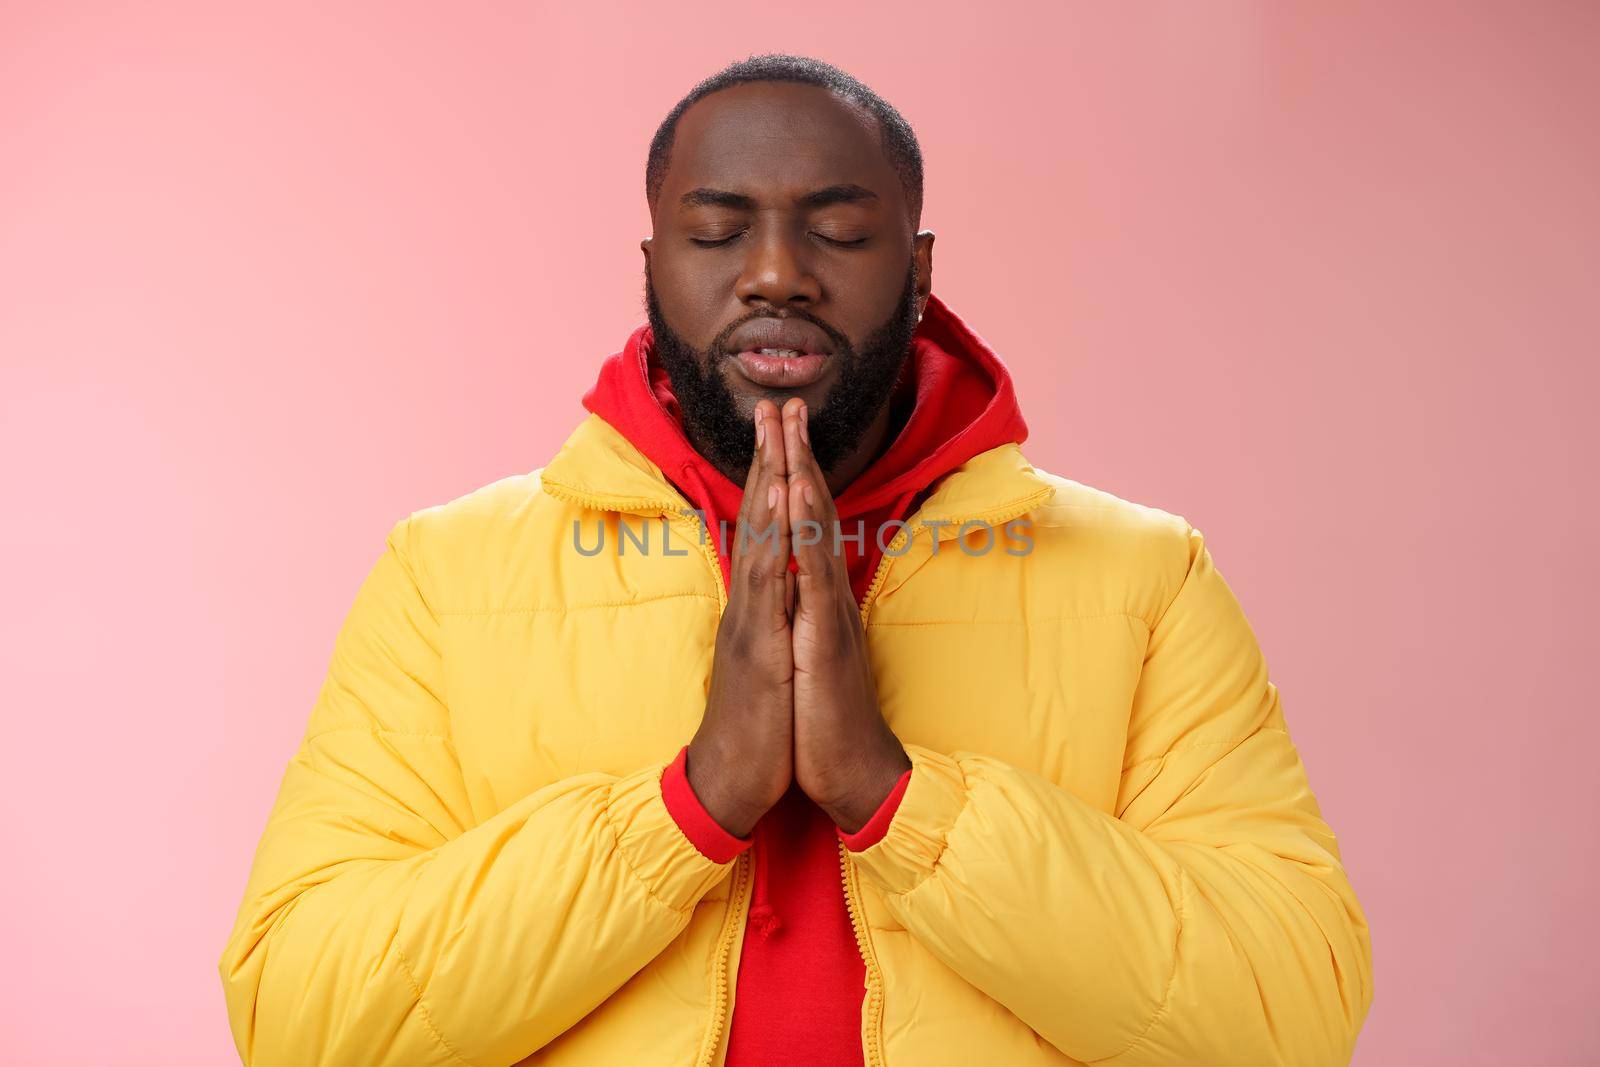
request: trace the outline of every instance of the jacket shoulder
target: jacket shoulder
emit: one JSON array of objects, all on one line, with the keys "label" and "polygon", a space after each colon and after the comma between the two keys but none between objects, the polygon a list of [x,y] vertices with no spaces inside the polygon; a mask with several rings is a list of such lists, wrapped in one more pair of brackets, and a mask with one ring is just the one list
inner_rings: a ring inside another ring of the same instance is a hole
[{"label": "jacket shoulder", "polygon": [[1128,610],[1153,626],[1182,586],[1201,547],[1201,536],[1183,515],[1126,499],[1091,485],[1035,468],[1035,474],[1049,483],[1053,492],[1031,513],[1032,535],[1044,558],[1060,558],[1075,576],[1090,577],[1099,585],[1116,587]]},{"label": "jacket shoulder", "polygon": [[1036,523],[1042,526],[1087,527],[1108,532],[1115,531],[1126,537],[1141,538],[1186,537],[1191,526],[1183,516],[1160,508],[1128,500],[1105,490],[1034,467],[1034,474],[1049,485],[1053,491],[1034,512]]},{"label": "jacket shoulder", "polygon": [[542,468],[498,479],[448,501],[415,510],[396,524],[388,542],[407,560],[432,610],[442,614],[470,614],[514,606],[495,593],[508,589],[508,570],[527,553],[527,546],[560,524],[563,505],[542,490]]}]

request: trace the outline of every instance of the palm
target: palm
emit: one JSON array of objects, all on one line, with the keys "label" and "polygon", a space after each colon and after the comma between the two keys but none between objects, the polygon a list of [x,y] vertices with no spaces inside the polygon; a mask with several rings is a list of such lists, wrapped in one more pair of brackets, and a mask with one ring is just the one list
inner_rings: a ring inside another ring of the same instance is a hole
[{"label": "palm", "polygon": [[[797,567],[792,625],[794,716],[794,776],[801,788],[839,822],[859,822],[864,799],[876,806],[907,762],[904,750],[880,714],[866,641],[843,562],[832,550],[837,516],[825,482],[800,428],[803,409],[784,408],[784,430],[790,482],[789,517]],[[821,540],[801,536],[808,524],[821,524]]]},{"label": "palm", "polygon": [[786,792],[792,780],[794,667],[787,603],[785,565],[789,555],[786,505],[784,501],[785,457],[777,429],[776,408],[767,402],[757,410],[757,427],[772,423],[772,436],[759,431],[757,454],[748,477],[735,531],[778,529],[777,539],[762,541],[736,536],[732,552],[727,605],[719,623],[706,707],[700,726],[689,746],[688,775],[699,799],[724,827],[742,835]]}]

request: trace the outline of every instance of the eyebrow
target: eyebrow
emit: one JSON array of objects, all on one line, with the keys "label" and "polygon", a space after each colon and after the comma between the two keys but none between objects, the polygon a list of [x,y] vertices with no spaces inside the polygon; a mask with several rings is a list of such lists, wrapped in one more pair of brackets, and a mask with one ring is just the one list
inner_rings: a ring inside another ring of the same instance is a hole
[{"label": "eyebrow", "polygon": [[[814,208],[843,203],[860,203],[879,200],[877,194],[866,188],[853,183],[841,183],[811,191],[798,198],[796,204],[804,208]],[[742,193],[706,187],[698,187],[684,194],[680,200],[680,205],[685,207],[702,206],[724,207],[739,210],[754,210],[757,206],[754,198]]]}]

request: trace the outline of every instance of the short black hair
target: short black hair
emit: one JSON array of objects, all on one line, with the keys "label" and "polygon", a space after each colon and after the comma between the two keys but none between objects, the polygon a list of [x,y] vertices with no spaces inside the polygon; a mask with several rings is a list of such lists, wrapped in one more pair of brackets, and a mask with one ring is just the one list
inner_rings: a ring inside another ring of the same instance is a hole
[{"label": "short black hair", "polygon": [[699,82],[667,115],[652,138],[647,163],[645,185],[648,205],[654,210],[667,169],[679,119],[690,106],[708,95],[733,86],[755,82],[787,82],[819,86],[868,111],[879,123],[884,150],[904,189],[913,225],[919,225],[923,198],[923,163],[920,147],[913,128],[894,107],[858,79],[831,64],[813,58],[777,53],[750,56]]}]

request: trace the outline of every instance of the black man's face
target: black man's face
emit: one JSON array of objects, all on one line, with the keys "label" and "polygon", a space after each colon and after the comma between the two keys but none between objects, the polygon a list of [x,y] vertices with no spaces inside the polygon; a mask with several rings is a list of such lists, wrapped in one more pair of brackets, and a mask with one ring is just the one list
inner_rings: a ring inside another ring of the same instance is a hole
[{"label": "black man's face", "polygon": [[758,83],[716,92],[691,106],[680,119],[647,248],[647,306],[658,351],[695,442],[723,469],[745,470],[752,451],[751,415],[757,400],[802,397],[812,409],[810,437],[825,470],[851,451],[892,392],[929,286],[931,236],[914,234],[902,187],[883,150],[876,121],[824,89],[780,83]]}]

